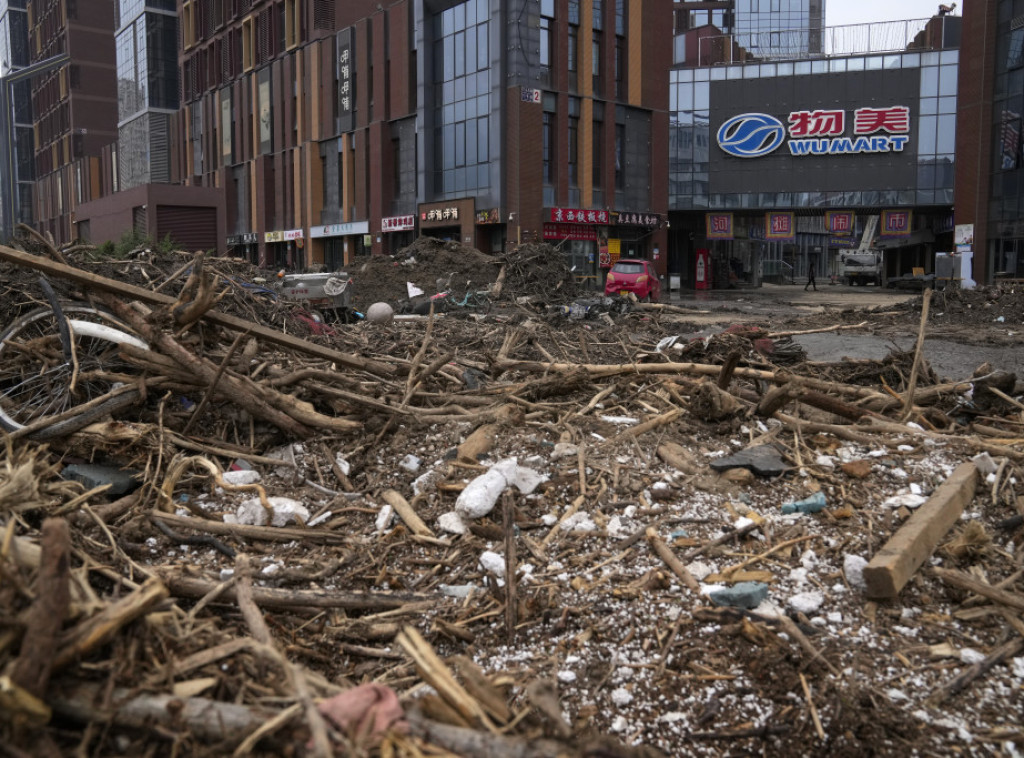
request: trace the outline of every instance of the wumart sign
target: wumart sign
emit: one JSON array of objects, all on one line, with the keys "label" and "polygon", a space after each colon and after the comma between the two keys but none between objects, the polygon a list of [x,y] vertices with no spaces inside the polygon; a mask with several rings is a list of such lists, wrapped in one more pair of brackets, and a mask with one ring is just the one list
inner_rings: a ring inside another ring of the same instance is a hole
[{"label": "wumart sign", "polygon": [[853,112],[853,136],[847,136],[847,112],[843,110],[796,111],[789,114],[786,124],[771,115],[759,113],[747,113],[734,116],[723,123],[717,131],[717,140],[720,148],[731,156],[745,158],[759,158],[774,152],[788,139],[787,145],[792,156],[861,154],[871,153],[902,152],[909,139],[910,123],[909,109],[905,106],[893,106],[886,108],[860,108]]}]

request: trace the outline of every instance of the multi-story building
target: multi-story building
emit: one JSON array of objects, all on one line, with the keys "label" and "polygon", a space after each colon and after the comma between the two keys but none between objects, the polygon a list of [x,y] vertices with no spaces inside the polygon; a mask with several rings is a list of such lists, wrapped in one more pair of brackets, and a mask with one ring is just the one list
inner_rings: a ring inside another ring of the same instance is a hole
[{"label": "multi-story building", "polygon": [[671,60],[670,0],[467,0],[441,3],[405,0],[385,5],[369,0],[323,3],[257,0],[230,5],[202,0],[182,0],[182,107],[179,124],[187,148],[179,155],[181,175],[194,184],[225,189],[229,245],[234,250],[271,265],[349,265],[357,255],[395,251],[421,233],[450,238],[487,250],[499,250],[508,240],[548,239],[571,257],[582,275],[598,279],[601,261],[615,253],[647,255],[664,265],[667,200],[667,69]]},{"label": "multi-story building", "polygon": [[997,0],[983,3],[966,2],[963,14],[963,47],[965,55],[961,65],[958,102],[955,219],[958,229],[965,233],[957,242],[974,253],[974,277],[985,282],[1004,277],[1024,278],[1024,158],[1022,154],[1022,115],[1024,111],[1024,1]]},{"label": "multi-story building", "polygon": [[26,81],[8,83],[5,77],[26,68],[30,62],[26,0],[0,0],[0,89],[0,101],[4,110],[0,115],[0,165],[3,175],[0,179],[0,229],[11,230],[18,223],[32,223],[32,194],[34,178],[32,121],[30,83]]},{"label": "multi-story building", "polygon": [[748,56],[759,60],[790,59],[821,54],[825,51],[824,36],[825,0],[674,0],[675,62],[705,65],[741,62]]},{"label": "multi-story building", "polygon": [[[762,56],[738,45],[722,49],[739,55],[705,64],[690,53],[704,29],[687,29],[675,51],[686,53],[671,72],[669,205],[671,225],[669,267],[683,286],[715,286],[799,277],[814,260],[819,276],[835,272],[845,249],[856,247],[872,216],[879,222],[876,246],[885,249],[885,278],[933,268],[935,252],[952,248],[953,171],[960,18],[945,16],[919,22],[911,35],[892,47],[839,56],[802,50],[785,60],[778,49]],[[870,35],[890,41],[895,35]]]},{"label": "multi-story building", "polygon": [[178,32],[176,0],[119,0],[115,7],[117,14],[116,43],[118,112],[118,190],[126,190],[143,184],[171,182],[171,124],[179,106],[178,70],[177,64]]},{"label": "multi-story building", "polygon": [[114,5],[108,0],[28,0],[27,7],[32,61],[47,59],[64,52],[70,56],[70,63],[52,72],[40,74],[31,81],[34,126],[36,186],[34,222],[39,230],[51,233],[59,245],[76,237],[74,212],[77,205],[90,195],[85,157],[99,155],[102,148],[117,139],[117,120],[114,46],[111,41],[114,24]]},{"label": "multi-story building", "polygon": [[87,196],[79,199],[75,213],[76,236],[92,241],[116,240],[130,234],[133,241],[147,238],[159,242],[169,237],[179,247],[190,250],[217,250],[224,237],[224,191],[219,187],[186,186],[177,170],[179,163],[175,156],[182,148],[177,128],[180,99],[178,59],[179,31],[176,0],[117,0],[115,7],[115,30],[111,41],[116,53],[117,99],[116,105],[117,139],[102,148],[99,155],[79,160],[76,168],[85,178]]}]

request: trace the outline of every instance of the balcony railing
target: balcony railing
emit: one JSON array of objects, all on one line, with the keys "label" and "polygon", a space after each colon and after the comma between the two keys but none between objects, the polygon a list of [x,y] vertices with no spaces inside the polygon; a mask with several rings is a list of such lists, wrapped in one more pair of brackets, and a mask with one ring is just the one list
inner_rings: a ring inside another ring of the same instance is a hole
[{"label": "balcony railing", "polygon": [[[834,57],[901,52],[909,49],[926,50],[942,48],[946,18],[879,22],[820,28],[767,31],[740,31],[730,34],[696,34],[698,61],[688,59],[686,63],[702,66],[745,63],[791,61]],[[925,30],[934,19],[939,23],[931,29]],[[690,36],[686,44],[691,45],[694,38]]]}]

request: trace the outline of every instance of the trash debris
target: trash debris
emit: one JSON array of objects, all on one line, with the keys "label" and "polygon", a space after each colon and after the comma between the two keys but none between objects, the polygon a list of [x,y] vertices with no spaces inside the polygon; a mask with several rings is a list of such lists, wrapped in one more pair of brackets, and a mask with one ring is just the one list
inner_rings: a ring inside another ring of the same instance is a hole
[{"label": "trash debris", "polygon": [[[800,314],[784,303],[769,315],[749,314],[750,294],[731,308],[640,303],[575,320],[558,311],[588,298],[554,247],[531,242],[491,256],[440,240],[418,240],[406,255],[357,257],[352,307],[386,303],[397,312],[411,282],[426,293],[488,291],[489,308],[382,322],[331,323],[254,284],[268,274],[243,261],[177,253],[97,259],[88,244],[57,252],[33,236],[15,256],[0,247],[0,313],[4,330],[44,302],[36,280],[43,271],[64,300],[118,312],[120,319],[74,310],[72,323],[109,318],[144,341],[79,346],[77,383],[106,375],[110,399],[132,390],[131,405],[106,408],[72,430],[11,401],[17,381],[61,364],[61,335],[20,326],[0,347],[0,502],[5,600],[0,742],[17,754],[146,755],[164,751],[283,755],[321,747],[320,754],[655,755],[745,753],[815,754],[822,748],[810,707],[819,712],[831,752],[855,755],[868,743],[926,755],[1022,740],[1020,729],[1006,719],[1022,680],[1022,638],[1012,621],[1024,594],[1019,571],[1024,385],[990,364],[969,376],[943,376],[912,353],[809,362],[798,354],[808,336],[828,341],[841,328],[901,339],[921,313],[922,295],[856,294],[885,305]],[[991,342],[995,359],[1015,360],[1021,341],[993,322],[1021,323],[1019,285],[1003,284],[998,299],[980,290],[935,294],[930,324]],[[59,476],[64,465],[94,460],[143,472],[135,491],[113,496]],[[779,505],[819,489],[828,501],[820,518],[781,518]],[[484,497],[465,494],[488,474],[501,475]],[[885,504],[903,495],[927,499],[915,511]],[[321,712],[350,691],[360,707]],[[377,719],[393,693],[402,709]],[[84,360],[118,360],[89,371]],[[52,307],[35,323],[56,324]],[[74,339],[102,331],[83,325]]]},{"label": "trash debris", "polygon": [[732,586],[708,591],[708,596],[715,605],[750,609],[754,609],[767,599],[769,587],[765,582],[740,582]]},{"label": "trash debris", "polygon": [[818,513],[825,509],[827,504],[825,495],[822,491],[818,491],[807,498],[792,502],[784,503],[781,507],[782,514],[791,514],[796,513],[811,514]]}]

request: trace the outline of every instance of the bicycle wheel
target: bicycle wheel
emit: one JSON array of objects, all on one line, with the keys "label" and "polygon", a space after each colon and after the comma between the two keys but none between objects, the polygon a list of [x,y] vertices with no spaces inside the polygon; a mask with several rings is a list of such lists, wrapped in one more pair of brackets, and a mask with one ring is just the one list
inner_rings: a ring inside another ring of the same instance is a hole
[{"label": "bicycle wheel", "polygon": [[[104,395],[130,380],[136,371],[118,357],[120,343],[128,343],[145,349],[147,345],[110,314],[85,305],[61,305],[70,324],[73,345],[72,360],[65,359],[56,317],[51,308],[41,308],[19,318],[0,335],[0,427],[10,432],[51,417],[57,417]],[[66,435],[137,401],[139,393],[130,389],[68,418],[57,420],[31,434],[31,439],[44,440]]]}]

